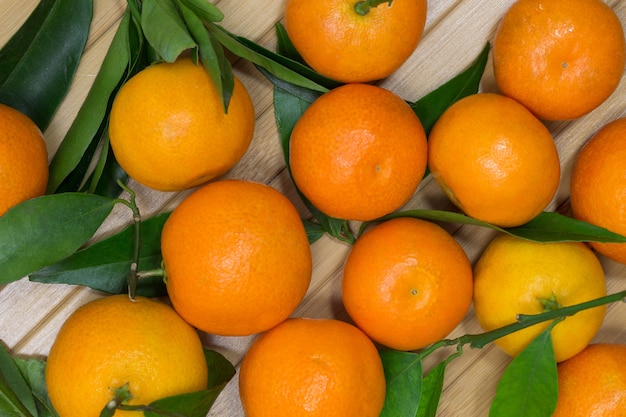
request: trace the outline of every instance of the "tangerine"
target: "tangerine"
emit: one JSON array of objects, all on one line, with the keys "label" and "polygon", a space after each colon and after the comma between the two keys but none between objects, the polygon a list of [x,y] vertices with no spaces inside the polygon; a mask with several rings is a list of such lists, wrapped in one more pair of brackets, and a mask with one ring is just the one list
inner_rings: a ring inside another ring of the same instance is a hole
[{"label": "tangerine", "polygon": [[161,243],[168,293],[176,311],[192,325],[208,333],[231,336],[249,335],[267,330],[286,319],[295,309],[303,298],[309,286],[312,270],[311,252],[304,226],[297,210],[285,196],[271,186],[244,180],[220,180],[203,186],[185,198],[174,210],[164,225]]},{"label": "tangerine", "polygon": [[451,201],[470,217],[504,227],[519,226],[531,220],[547,207],[557,190],[560,178],[560,160],[555,143],[547,127],[523,106],[514,100],[503,95],[491,93],[478,93],[461,99],[448,108],[437,121],[430,132],[428,164],[432,174]]},{"label": "tangerine", "polygon": [[307,108],[295,125],[290,138],[290,165],[294,183],[315,207],[329,216],[350,220],[368,221],[390,213],[405,204],[414,193],[425,172],[427,156],[427,145],[425,133],[420,121],[409,105],[393,92],[376,86],[365,84],[346,84],[322,95]]},{"label": "tangerine", "polygon": [[[50,400],[60,417],[74,417],[97,416],[114,397],[114,391],[127,384],[132,398],[127,405],[146,405],[161,398],[208,389],[208,370],[201,341],[195,329],[188,324],[170,307],[162,302],[138,296],[134,300],[123,294],[104,297],[86,303],[73,312],[62,326],[52,346],[46,363],[45,380]],[[137,416],[136,412],[117,410],[114,415],[118,417]]]},{"label": "tangerine", "polygon": [[179,191],[203,184],[224,174],[240,160],[248,149],[254,133],[255,115],[252,101],[244,85],[235,76],[235,84],[227,113],[225,113],[222,98],[202,64],[196,64],[189,58],[180,58],[173,63],[162,62],[154,64],[139,72],[121,87],[114,100],[110,115],[109,131],[111,147],[118,162],[131,178],[148,187],[161,191]]},{"label": "tangerine", "polygon": [[626,47],[622,24],[613,10],[601,0],[517,0],[506,13],[500,22],[493,40],[493,60],[495,81],[501,92],[519,101],[538,117],[545,120],[563,120],[577,118],[593,110],[608,98],[617,87],[622,77],[626,60]]},{"label": "tangerine", "polygon": [[472,301],[473,278],[470,261],[460,244],[440,226],[428,221],[411,218],[396,218],[377,225],[358,238],[346,260],[343,273],[342,298],[346,310],[357,326],[376,342],[397,350],[414,350],[424,347],[445,337],[459,324],[468,311]]},{"label": "tangerine", "polygon": [[[626,118],[621,118],[613,121],[601,128],[583,147],[578,154],[575,161],[570,184],[570,199],[573,216],[579,219],[610,230],[626,236],[626,148],[623,141],[626,136]],[[600,253],[617,262],[626,264],[626,244],[612,243],[590,242],[591,246]]]},{"label": "tangerine", "polygon": [[416,48],[422,36],[426,20],[427,4],[426,0],[383,1],[329,0],[312,2],[304,0],[287,0],[285,11],[285,25],[289,38],[306,63],[324,76],[346,83],[369,82],[385,78],[394,72],[409,58]]},{"label": "tangerine", "polygon": [[385,378],[381,359],[372,341],[355,326],[341,321],[329,319],[291,318],[259,336],[246,353],[241,365],[239,379],[239,392],[246,417],[271,417],[278,416],[301,417],[378,417],[383,407],[386,389]]},{"label": "tangerine", "polygon": [[49,175],[47,147],[43,135],[38,127],[29,117],[17,110],[0,103],[0,216],[7,212],[12,207],[22,202],[45,194]]},{"label": "tangerine", "polygon": [[[530,241],[503,234],[490,242],[474,267],[474,310],[479,323],[486,332],[516,322],[518,314],[536,314],[606,296],[606,289],[604,273],[598,258],[585,244],[578,242],[561,242],[543,243]],[[582,351],[597,333],[603,322],[606,309],[604,305],[579,312],[555,325],[551,332],[555,356],[558,362],[564,361]],[[495,344],[511,356],[515,356],[521,351],[536,337],[549,326],[550,322],[543,322],[512,333],[496,340]]]},{"label": "tangerine", "polygon": [[558,376],[558,401],[553,417],[611,417],[626,416],[626,371],[623,366],[626,361],[626,346],[618,344],[598,343],[590,345],[577,355],[559,364],[557,368]]}]

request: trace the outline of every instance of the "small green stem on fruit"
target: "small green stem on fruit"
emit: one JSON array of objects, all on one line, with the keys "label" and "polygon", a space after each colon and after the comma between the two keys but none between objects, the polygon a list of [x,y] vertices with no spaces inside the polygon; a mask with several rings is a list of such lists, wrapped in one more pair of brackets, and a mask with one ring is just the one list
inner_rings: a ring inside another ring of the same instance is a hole
[{"label": "small green stem on fruit", "polygon": [[141,236],[140,231],[142,218],[138,207],[136,203],[136,194],[120,180],[116,181],[120,187],[130,195],[129,200],[120,199],[119,201],[131,209],[133,215],[134,235],[133,256],[129,272],[127,277],[128,293],[130,299],[134,299],[136,295],[137,284],[138,280],[138,274],[137,272],[141,247]]},{"label": "small green stem on fruit", "polygon": [[356,242],[356,238],[350,229],[349,223],[346,221],[342,226],[340,234],[336,235],[335,237],[341,241],[343,241],[350,244],[354,244]]},{"label": "small green stem on fruit", "polygon": [[165,269],[163,268],[157,268],[155,269],[138,272],[137,275],[138,279],[140,280],[144,278],[153,277],[165,277]]},{"label": "small green stem on fruit", "polygon": [[354,9],[357,14],[364,16],[369,13],[370,9],[379,5],[383,3],[388,3],[388,6],[391,6],[393,0],[360,0],[355,4]]},{"label": "small green stem on fruit", "polygon": [[538,298],[541,303],[543,307],[543,313],[556,310],[563,307],[557,300],[555,295],[553,292],[550,298]]}]

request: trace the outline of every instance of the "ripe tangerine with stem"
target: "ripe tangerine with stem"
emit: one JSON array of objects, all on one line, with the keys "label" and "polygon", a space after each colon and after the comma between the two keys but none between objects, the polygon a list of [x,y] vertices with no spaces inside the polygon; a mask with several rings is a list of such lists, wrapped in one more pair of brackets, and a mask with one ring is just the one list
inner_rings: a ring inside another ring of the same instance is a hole
[{"label": "ripe tangerine with stem", "polygon": [[320,0],[312,2],[305,0],[288,0],[285,9],[285,27],[292,42],[306,63],[324,76],[346,83],[375,81],[389,76],[401,66],[415,50],[423,34],[426,19],[427,5],[426,0]]}]

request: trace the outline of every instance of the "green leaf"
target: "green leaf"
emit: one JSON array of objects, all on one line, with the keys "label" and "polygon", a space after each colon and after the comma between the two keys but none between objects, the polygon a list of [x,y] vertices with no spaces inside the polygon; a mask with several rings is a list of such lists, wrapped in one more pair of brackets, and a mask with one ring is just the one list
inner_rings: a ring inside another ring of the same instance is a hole
[{"label": "green leaf", "polygon": [[141,23],[145,37],[148,42],[163,59],[168,62],[174,62],[184,50],[196,48],[197,45],[190,33],[173,0],[143,0],[141,12]]},{"label": "green leaf", "polygon": [[304,65],[308,65],[306,63],[289,38],[288,34],[286,30],[282,24],[278,22],[275,26],[277,39],[277,50],[278,54],[300,63]]},{"label": "green leaf", "polygon": [[[60,185],[74,172],[75,174],[71,184],[61,191],[77,191],[82,182],[83,177],[88,167],[91,163],[91,156],[96,151],[99,140],[106,130],[109,109],[116,90],[137,64],[137,69],[142,67],[142,62],[138,60],[142,46],[142,35],[137,33],[137,26],[133,24],[131,11],[129,7],[122,18],[115,35],[92,86],[86,98],[50,164],[50,174],[47,193],[59,192]],[[82,170],[74,171],[83,161]]]},{"label": "green leaf", "polygon": [[176,417],[180,416],[189,417],[205,417],[222,389],[209,389],[202,391],[163,398],[153,402],[146,407],[143,414],[146,417]]},{"label": "green leaf", "polygon": [[419,408],[416,417],[435,417],[437,412],[442,391],[446,368],[448,361],[444,361],[437,364],[422,380],[422,387],[421,398],[419,404]]},{"label": "green leaf", "polygon": [[235,374],[235,370],[232,364],[216,351],[205,349],[204,351],[209,373],[208,389],[199,392],[174,396],[158,400],[150,404],[144,414],[147,417],[157,417],[165,415],[170,415],[174,413],[187,417],[205,417],[211,407],[225,386]]},{"label": "green leaf", "polygon": [[31,15],[0,51],[0,101],[19,110],[31,118],[43,132],[46,129],[61,102],[66,95],[75,74],[87,40],[93,11],[93,2],[86,0],[82,1],[68,0],[41,0]]},{"label": "green leaf", "polygon": [[555,409],[558,395],[557,367],[554,355],[550,328],[541,333],[510,363],[499,381],[495,397],[490,408],[490,417],[538,417],[551,416]]},{"label": "green leaf", "polygon": [[232,378],[236,372],[234,367],[223,355],[216,351],[204,348],[205,357],[209,371],[208,388],[224,387]]},{"label": "green leaf", "polygon": [[109,214],[117,200],[95,195],[78,193],[67,193],[65,194],[47,195],[26,201],[12,208],[0,218],[0,285],[20,279],[42,267],[58,262],[72,254],[94,234]]},{"label": "green leaf", "polygon": [[304,112],[319,95],[319,94],[310,90],[297,87],[293,91],[288,91],[280,86],[275,86],[274,91],[274,99],[275,117],[280,138],[281,147],[283,151],[283,156],[288,169],[290,169],[289,164],[290,140],[291,134],[295,125]]},{"label": "green leaf", "polygon": [[[409,210],[390,214],[375,221],[379,222],[399,217],[410,217],[433,221],[440,221],[486,227],[497,231],[528,240],[542,242],[559,242],[563,241],[590,242],[594,241],[603,242],[622,243],[626,242],[626,237],[609,231],[603,228],[554,212],[542,212],[534,219],[522,226],[511,228],[502,228],[473,218],[460,213],[440,210]],[[372,223],[363,223],[362,230],[367,226]]]},{"label": "green leaf", "polygon": [[4,413],[12,413],[8,415],[23,416],[38,416],[34,398],[29,387],[13,359],[3,345],[0,342],[0,410]]},{"label": "green leaf", "polygon": [[49,399],[47,388],[45,382],[45,361],[32,358],[23,359],[21,358],[13,358],[16,364],[29,387],[35,400],[35,405],[36,405],[39,417],[58,417],[58,415],[52,406]]},{"label": "green leaf", "polygon": [[179,2],[183,4],[202,20],[209,22],[218,22],[223,20],[224,16],[222,12],[214,5],[204,0],[179,0]]},{"label": "green leaf", "polygon": [[422,363],[420,358],[416,353],[388,350],[382,350],[380,353],[384,368],[387,386],[387,390],[384,407],[379,417],[415,417],[419,406],[422,388]]},{"label": "green leaf", "polygon": [[[127,293],[127,278],[131,264],[134,260],[134,226],[132,225],[119,232],[105,239],[99,241],[81,250],[55,264],[46,266],[30,275],[29,280],[37,282],[88,286],[93,289],[109,293]],[[140,229],[141,247],[138,271],[144,271],[159,268],[162,262],[160,240],[162,228],[170,213],[164,213],[141,222]],[[162,277],[146,277],[138,281],[137,294],[149,297],[164,296],[166,292]]]},{"label": "green leaf", "polygon": [[126,185],[129,179],[128,174],[124,171],[118,163],[111,149],[108,134],[104,133],[103,144],[102,150],[98,158],[98,162],[88,182],[89,188],[85,191],[112,198],[119,196],[121,189],[119,182]]},{"label": "green leaf", "polygon": [[490,43],[487,44],[472,64],[464,71],[448,81],[419,100],[413,103],[409,103],[420,120],[427,135],[436,121],[447,108],[460,99],[464,97],[478,92],[480,82],[486,66],[490,49]]},{"label": "green leaf", "polygon": [[202,63],[210,76],[212,81],[221,97],[224,105],[224,110],[226,113],[234,87],[234,77],[230,63],[225,56],[223,49],[219,43],[212,37],[206,29],[201,19],[184,4],[180,4],[182,15],[188,27],[198,46],[198,52]]},{"label": "green leaf", "polygon": [[608,230],[571,217],[562,215],[554,212],[543,212],[535,218],[524,225],[518,227],[506,229],[508,233],[525,239],[545,242],[552,241],[568,241],[622,243],[626,242],[626,237]]},{"label": "green leaf", "polygon": [[321,224],[303,218],[303,223],[305,227],[305,231],[306,231],[309,244],[312,244],[321,238],[326,232],[326,231]]},{"label": "green leaf", "polygon": [[[279,132],[281,145],[287,168],[290,173],[289,155],[290,141],[291,133],[295,124],[305,110],[320,94],[314,91],[301,87],[295,86],[291,86],[291,91],[287,91],[276,85],[274,91],[274,100],[275,116]],[[294,183],[297,192],[313,216],[319,223],[325,232],[338,239],[350,242],[355,241],[350,231],[348,221],[331,217],[323,213],[314,206],[300,191]],[[317,234],[315,233],[310,236],[317,240]]]},{"label": "green leaf", "polygon": [[[244,38],[235,36],[216,24],[211,24],[207,26],[211,33],[223,46],[234,54],[254,64],[263,68],[268,72],[283,80],[295,85],[307,88],[314,91],[323,92],[328,91],[329,87],[319,83],[325,78],[297,62],[290,60],[264,48]],[[330,81],[331,85],[338,83]],[[293,70],[292,66],[297,69]],[[309,75],[301,75],[305,73]]]}]

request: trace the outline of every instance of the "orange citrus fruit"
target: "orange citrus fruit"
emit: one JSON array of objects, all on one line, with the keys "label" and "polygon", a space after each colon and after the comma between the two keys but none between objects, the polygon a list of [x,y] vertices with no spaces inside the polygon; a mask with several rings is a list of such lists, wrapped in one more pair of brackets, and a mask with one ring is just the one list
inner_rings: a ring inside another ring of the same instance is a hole
[{"label": "orange citrus fruit", "polygon": [[590,345],[577,355],[558,365],[558,401],[553,417],[626,417],[626,370],[623,365],[626,361],[626,346],[619,344],[598,343]]},{"label": "orange citrus fruit", "polygon": [[505,14],[498,27],[493,42],[493,60],[495,81],[501,92],[519,101],[541,119],[550,120],[574,119],[593,110],[608,98],[619,84],[624,70],[626,54],[623,28],[619,19],[613,10],[601,0],[517,0]]},{"label": "orange citrus fruit", "polygon": [[29,117],[17,110],[0,103],[0,216],[7,212],[12,207],[22,202],[45,194],[49,175],[47,150],[43,135],[37,126]]},{"label": "orange citrus fruit", "polygon": [[[613,232],[626,235],[626,148],[623,141],[626,136],[626,118],[612,121],[599,130],[585,145],[577,155],[572,173],[570,188],[570,199],[573,216],[581,220],[606,228]],[[617,262],[626,264],[626,244],[590,242],[590,245],[600,253]]]},{"label": "orange citrus fruit", "polygon": [[332,319],[291,318],[259,336],[245,355],[241,365],[239,379],[239,392],[246,417],[273,417],[278,416],[301,417],[378,417],[382,409],[385,397],[386,385],[381,359],[373,343],[366,335],[353,325]]},{"label": "orange citrus fruit", "polygon": [[194,326],[208,333],[223,335],[248,335],[264,331],[280,323],[291,315],[305,295],[311,279],[312,267],[311,251],[302,221],[295,207],[283,194],[268,185],[242,180],[221,180],[205,185],[184,199],[167,220],[162,231],[162,252],[167,279],[167,290],[174,307],[181,316]]},{"label": "orange citrus fruit", "polygon": [[556,146],[548,129],[524,107],[512,99],[498,94],[488,93],[478,93],[464,98],[456,102],[443,113],[430,131],[428,164],[432,174],[452,202],[468,215],[477,219],[503,227],[519,226],[534,218],[549,204],[559,186],[560,164]]},{"label": "orange citrus fruit", "polygon": [[[387,77],[399,68],[415,50],[423,34],[426,19],[427,5],[426,0],[385,1],[329,0],[311,2],[304,0],[287,0],[285,12],[285,27],[291,41],[306,63],[322,75],[345,83],[374,81]],[[382,3],[372,7],[367,4]]]},{"label": "orange citrus fruit", "polygon": [[394,93],[380,87],[364,84],[348,84],[332,90],[319,97],[306,109],[295,125],[290,139],[290,162],[293,179],[299,189],[317,209],[330,216],[344,219],[365,221],[374,219],[396,210],[410,199],[420,182],[426,169],[427,149],[426,137],[422,125],[410,106]]},{"label": "orange citrus fruit", "polygon": [[345,262],[342,287],[342,299],[346,310],[357,326],[375,341],[397,350],[414,350],[424,347],[445,337],[459,324],[468,311],[472,301],[472,269],[469,259],[460,244],[441,227],[431,222],[410,218],[396,218],[377,225],[358,238]]},{"label": "orange citrus fruit", "polygon": [[178,191],[196,186],[223,175],[241,159],[251,143],[254,130],[255,117],[253,104],[245,87],[237,78],[227,112],[225,113],[221,95],[217,91],[208,73],[200,63],[194,64],[190,58],[180,58],[175,62],[154,64],[141,71],[124,84],[116,95],[111,111],[109,128],[110,142],[117,161],[130,177],[148,187],[162,191]]},{"label": "orange citrus fruit", "polygon": [[[115,295],[97,299],[81,306],[63,324],[51,348],[46,364],[45,379],[51,403],[61,417],[72,417],[97,416],[114,397],[114,390],[127,385],[132,398],[125,404],[134,405],[146,405],[158,399],[208,389],[208,370],[201,341],[195,329],[188,324],[169,306],[161,302],[139,296],[132,300],[126,295]],[[137,412],[116,410],[115,417],[136,416]]]},{"label": "orange citrus fruit", "polygon": [[[605,277],[601,264],[594,253],[584,243],[574,242],[542,243],[529,241],[507,235],[500,235],[490,242],[474,267],[474,306],[476,317],[486,332],[515,322],[518,314],[536,314],[588,301],[606,295]],[[555,325],[551,332],[556,360],[560,362],[573,356],[585,348],[597,333],[604,319],[606,308],[602,306],[580,312]],[[515,356],[522,350],[541,332],[549,326],[550,322],[543,322],[513,333],[496,340],[495,344],[511,356]]]}]

